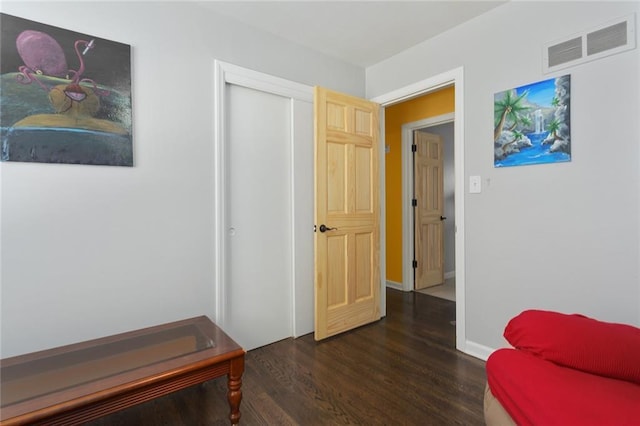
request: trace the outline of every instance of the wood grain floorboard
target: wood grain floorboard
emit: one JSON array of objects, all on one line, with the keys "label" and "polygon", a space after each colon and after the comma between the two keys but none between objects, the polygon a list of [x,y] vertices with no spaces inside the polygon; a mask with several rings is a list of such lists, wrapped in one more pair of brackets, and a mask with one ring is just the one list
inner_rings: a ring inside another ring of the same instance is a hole
[{"label": "wood grain floorboard", "polygon": [[[282,341],[247,352],[242,388],[241,425],[483,425],[484,362],[455,350],[455,302],[413,292],[408,293],[387,289],[387,316],[380,321],[316,343],[311,335]],[[226,396],[226,380],[222,377],[91,422],[90,426],[192,426],[229,425]]]}]

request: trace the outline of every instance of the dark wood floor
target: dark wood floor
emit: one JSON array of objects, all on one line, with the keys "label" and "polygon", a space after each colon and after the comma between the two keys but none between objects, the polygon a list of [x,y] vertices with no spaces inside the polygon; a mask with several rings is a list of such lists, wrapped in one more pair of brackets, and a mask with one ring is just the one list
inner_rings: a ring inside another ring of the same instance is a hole
[{"label": "dark wood floor", "polygon": [[[282,341],[248,352],[242,390],[241,425],[483,425],[482,401],[485,379],[484,362],[455,351],[455,303],[423,294],[387,290],[387,317],[378,322],[320,342],[315,342],[312,335]],[[163,425],[228,425],[228,408],[226,400],[226,379],[222,378],[129,409],[92,422],[91,426],[130,425],[152,426]]]}]

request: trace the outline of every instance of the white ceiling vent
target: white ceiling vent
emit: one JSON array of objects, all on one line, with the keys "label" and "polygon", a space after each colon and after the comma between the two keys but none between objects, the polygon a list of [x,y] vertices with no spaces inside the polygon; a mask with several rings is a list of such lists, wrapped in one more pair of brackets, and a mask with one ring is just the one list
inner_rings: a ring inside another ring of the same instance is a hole
[{"label": "white ceiling vent", "polygon": [[573,35],[563,39],[548,43],[543,46],[543,72],[547,73],[632,49],[636,48],[635,15],[625,17],[585,32]]}]

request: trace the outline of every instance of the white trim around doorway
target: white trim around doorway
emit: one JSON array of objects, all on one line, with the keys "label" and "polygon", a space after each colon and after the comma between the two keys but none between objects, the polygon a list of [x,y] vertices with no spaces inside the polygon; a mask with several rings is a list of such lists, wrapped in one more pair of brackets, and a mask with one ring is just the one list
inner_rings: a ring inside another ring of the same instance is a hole
[{"label": "white trim around doorway", "polygon": [[[455,95],[454,103],[455,107],[454,138],[455,198],[455,211],[456,223],[455,246],[456,306],[456,348],[465,353],[475,356],[466,339],[465,302],[465,234],[464,197],[465,193],[464,144],[464,68],[460,67],[417,82],[371,99],[385,107],[426,94],[451,85],[455,86]],[[384,132],[382,132],[380,140],[382,153],[385,145]],[[409,278],[403,273],[403,288]],[[381,252],[384,260],[384,247]],[[386,284],[384,278],[382,282]],[[384,293],[384,284],[382,289]]]}]

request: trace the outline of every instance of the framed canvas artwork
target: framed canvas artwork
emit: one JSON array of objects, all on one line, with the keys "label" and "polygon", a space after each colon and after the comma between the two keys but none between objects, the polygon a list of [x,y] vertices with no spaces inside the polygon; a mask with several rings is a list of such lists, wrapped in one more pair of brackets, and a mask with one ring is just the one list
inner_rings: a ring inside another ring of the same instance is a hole
[{"label": "framed canvas artwork", "polygon": [[494,96],[494,167],[501,167],[564,162],[571,161],[570,91],[570,75],[564,75],[497,93]]},{"label": "framed canvas artwork", "polygon": [[0,133],[2,161],[133,166],[131,85],[131,49],[128,45],[0,13]]}]

